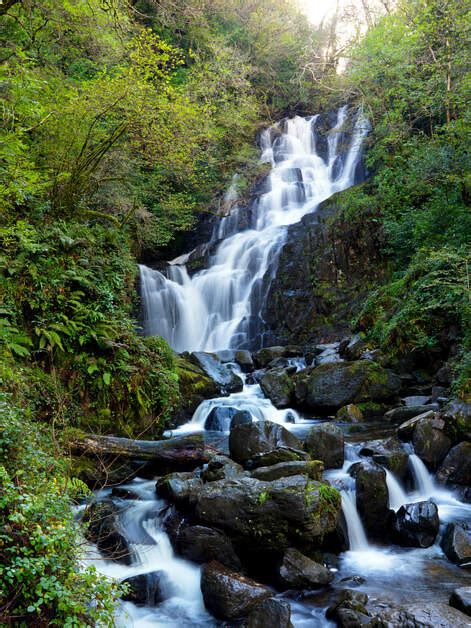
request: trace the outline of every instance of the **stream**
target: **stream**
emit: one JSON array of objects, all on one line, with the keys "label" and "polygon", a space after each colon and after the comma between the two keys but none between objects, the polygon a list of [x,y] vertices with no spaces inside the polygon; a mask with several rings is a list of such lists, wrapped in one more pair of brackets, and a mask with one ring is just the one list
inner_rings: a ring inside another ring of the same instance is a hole
[{"label": "stream", "polygon": [[[322,201],[355,183],[368,126],[362,115],[342,107],[337,113],[323,145],[318,128],[319,116],[286,120],[263,132],[261,138],[261,160],[272,165],[263,190],[252,206],[249,226],[240,231],[238,215],[244,209],[235,204],[230,215],[220,220],[212,235],[209,266],[191,276],[185,264],[189,256],[183,256],[162,271],[140,266],[145,333],[163,335],[176,351],[216,351],[260,348],[264,342],[262,312],[263,301],[276,270],[278,257],[287,237],[288,227],[316,210]],[[326,627],[336,625],[325,618],[325,611],[337,588],[353,586],[369,594],[371,601],[413,602],[448,601],[451,590],[465,581],[465,573],[446,559],[437,541],[428,549],[412,549],[374,544],[367,537],[356,507],[355,482],[349,473],[351,465],[366,458],[359,455],[362,443],[372,438],[389,438],[395,429],[388,424],[368,423],[360,434],[347,424],[341,425],[345,435],[345,463],[341,469],[324,471],[324,478],[341,491],[342,507],[347,526],[350,549],[337,556],[327,556],[327,565],[335,577],[331,587],[319,591],[275,594],[291,603],[292,622],[295,627]],[[118,626],[142,628],[164,626],[221,626],[206,610],[200,589],[200,566],[178,557],[174,551],[164,525],[170,509],[164,500],[155,498],[155,481],[137,478],[124,487],[137,494],[140,499],[124,499],[111,496],[111,489],[102,490],[96,498],[110,497],[120,510],[120,527],[131,546],[132,564],[127,566],[102,558],[92,545],[86,557],[103,573],[119,580],[156,571],[165,572],[166,599],[156,606],[140,606],[124,601],[116,614]],[[300,438],[321,419],[303,415],[294,409],[277,409],[264,394],[259,384],[246,376],[235,363],[230,365],[244,381],[243,391],[203,401],[188,422],[171,431],[167,435],[202,433],[207,441],[227,452],[228,431],[215,433],[204,429],[212,408],[223,406],[249,411],[254,421],[267,420],[281,424]],[[409,449],[409,461],[411,484],[405,487],[390,471],[386,472],[390,508],[397,511],[403,503],[432,499],[438,506],[441,529],[449,521],[471,519],[471,506],[460,502],[453,492],[437,485],[421,460]],[[306,367],[305,361],[297,359],[288,365],[300,371]]]}]

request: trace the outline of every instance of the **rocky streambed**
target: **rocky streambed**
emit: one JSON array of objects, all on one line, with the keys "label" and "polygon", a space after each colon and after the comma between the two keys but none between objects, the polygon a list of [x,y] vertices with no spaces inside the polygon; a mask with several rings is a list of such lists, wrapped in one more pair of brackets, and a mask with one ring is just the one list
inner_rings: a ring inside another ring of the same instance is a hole
[{"label": "rocky streambed", "polygon": [[79,512],[88,526],[89,557],[103,573],[129,584],[116,618],[122,626],[291,626],[470,626],[471,508],[470,408],[449,398],[442,372],[427,380],[423,374],[396,373],[385,367],[379,354],[366,348],[361,338],[355,337],[336,343],[306,348],[273,346],[251,354],[247,351],[184,354],[180,358],[181,375],[189,394],[177,414],[177,422],[164,441],[131,441],[119,438],[91,436],[73,443],[74,452],[95,461],[97,473],[87,481],[100,480],[99,467],[106,469],[107,482]]}]

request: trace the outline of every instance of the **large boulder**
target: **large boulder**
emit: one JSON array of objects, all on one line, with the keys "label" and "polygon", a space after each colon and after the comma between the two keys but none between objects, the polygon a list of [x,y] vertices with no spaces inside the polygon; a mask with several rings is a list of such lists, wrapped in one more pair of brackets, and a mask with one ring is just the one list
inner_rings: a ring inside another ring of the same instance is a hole
[{"label": "large boulder", "polygon": [[305,369],[294,376],[295,386],[295,400],[300,405],[321,412],[328,412],[335,411],[345,405],[367,401],[378,401],[388,399],[397,395],[401,386],[400,378],[390,371],[373,362],[366,360],[360,360],[355,362],[331,363]]},{"label": "large boulder", "polygon": [[290,548],[284,553],[279,570],[279,578],[282,585],[289,588],[300,589],[307,589],[318,588],[329,584],[333,579],[333,574],[324,566],[310,559],[294,548]]},{"label": "large boulder", "polygon": [[312,550],[321,547],[324,537],[335,530],[340,511],[340,497],[339,492],[327,485],[310,479],[305,474],[282,478],[270,482],[244,477],[207,483],[195,493],[195,515],[202,524],[222,530],[234,541],[237,552],[240,546],[246,551],[263,552],[269,551],[277,554],[292,546],[302,549]]},{"label": "large boulder", "polygon": [[400,545],[408,547],[420,547],[424,548],[429,547],[434,543],[439,530],[439,523],[438,508],[433,501],[426,501],[402,505],[394,517],[393,524],[393,536],[395,541]]},{"label": "large boulder", "polygon": [[336,425],[330,422],[326,422],[313,426],[308,433],[305,440],[305,448],[312,458],[323,461],[325,468],[342,468],[344,461],[344,436],[342,430]]},{"label": "large boulder", "polygon": [[165,571],[160,570],[152,572],[130,577],[122,582],[128,586],[128,592],[122,597],[126,601],[130,601],[137,605],[156,606],[173,595],[173,586]]},{"label": "large boulder", "polygon": [[285,368],[277,368],[267,371],[260,381],[260,385],[264,393],[272,402],[275,407],[280,408],[285,408],[291,405],[294,388],[293,380]]},{"label": "large boulder", "polygon": [[216,560],[227,567],[240,571],[241,565],[240,560],[236,554],[229,538],[220,531],[204,526],[195,525],[193,526],[183,527],[179,532],[177,538],[177,547],[178,553],[188,560],[201,564]]},{"label": "large boulder", "polygon": [[217,355],[213,353],[201,352],[194,352],[189,355],[189,360],[203,370],[207,377],[213,380],[217,387],[220,394],[225,395],[241,391],[243,387],[243,380],[237,375],[236,375],[229,365],[223,363]]},{"label": "large boulder", "polygon": [[456,523],[448,523],[443,534],[440,545],[449,560],[461,566],[471,567],[471,531],[467,525]]},{"label": "large boulder", "polygon": [[243,464],[257,455],[269,452],[278,448],[289,448],[297,450],[302,450],[302,444],[300,440],[280,424],[277,424],[270,421],[259,421],[251,424],[239,425],[231,429],[229,440],[229,448],[231,457],[237,462]]},{"label": "large boulder", "polygon": [[269,627],[278,628],[292,628],[291,619],[291,608],[289,603],[272,597],[265,599],[260,603],[251,611],[243,625],[246,628],[265,628]]},{"label": "large boulder", "polygon": [[464,613],[469,616],[471,616],[471,586],[457,588],[453,591],[450,597],[449,604],[453,607]]},{"label": "large boulder", "polygon": [[355,465],[354,472],[356,483],[356,503],[358,512],[367,533],[371,537],[377,539],[384,540],[385,534],[385,530],[390,519],[389,502],[389,496],[386,481],[386,473],[377,463],[362,462]]},{"label": "large boulder", "polygon": [[471,442],[461,442],[455,446],[449,451],[437,473],[437,478],[440,482],[470,486],[471,484]]},{"label": "large boulder", "polygon": [[260,467],[251,472],[251,476],[262,481],[273,481],[283,477],[287,477],[295,475],[306,475],[311,479],[321,481],[324,468],[323,462],[318,460],[306,461],[302,460],[300,461],[295,461],[283,462],[270,466]]},{"label": "large boulder", "polygon": [[428,415],[418,420],[413,431],[412,440],[415,452],[423,461],[430,470],[435,471],[439,466],[452,446],[452,441],[446,431],[446,420],[437,413],[432,415]]},{"label": "large boulder", "polygon": [[215,560],[203,566],[201,581],[201,590],[206,608],[217,618],[227,620],[235,620],[246,617],[263,600],[272,596],[268,588],[259,584],[254,581],[228,569]]}]

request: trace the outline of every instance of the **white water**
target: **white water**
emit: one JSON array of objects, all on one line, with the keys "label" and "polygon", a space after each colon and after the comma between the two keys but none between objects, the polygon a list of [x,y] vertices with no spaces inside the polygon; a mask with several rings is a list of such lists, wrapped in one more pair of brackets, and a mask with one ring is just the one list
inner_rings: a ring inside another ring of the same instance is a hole
[{"label": "white water", "polygon": [[342,507],[346,522],[348,531],[349,542],[351,551],[357,551],[366,550],[368,547],[368,541],[360,518],[356,506],[354,492],[343,490],[341,493]]},{"label": "white water", "polygon": [[149,335],[162,335],[176,351],[212,351],[235,347],[248,347],[260,333],[263,323],[260,316],[267,287],[276,269],[279,252],[285,242],[288,226],[300,221],[303,216],[316,210],[320,203],[336,192],[347,188],[353,184],[356,167],[361,157],[361,148],[369,126],[361,115],[357,116],[349,146],[343,146],[344,130],[347,119],[347,108],[343,107],[338,111],[336,123],[327,136],[327,154],[325,160],[317,153],[316,116],[307,118],[295,117],[264,131],[261,136],[262,160],[272,164],[272,169],[266,180],[266,191],[252,207],[251,227],[239,232],[229,216],[221,220],[216,237],[224,237],[217,247],[208,267],[191,277],[184,263],[185,255],[174,261],[167,269],[168,276],[144,266],[140,267],[141,291],[144,314],[144,332]]},{"label": "white water", "polygon": [[422,499],[427,499],[433,496],[436,491],[432,477],[421,459],[415,454],[409,454],[409,462],[417,491]]},{"label": "white water", "polygon": [[407,494],[402,487],[399,482],[393,474],[393,473],[386,469],[385,468],[386,476],[386,482],[388,490],[389,500],[389,508],[396,511],[404,504],[408,503],[408,498]]}]

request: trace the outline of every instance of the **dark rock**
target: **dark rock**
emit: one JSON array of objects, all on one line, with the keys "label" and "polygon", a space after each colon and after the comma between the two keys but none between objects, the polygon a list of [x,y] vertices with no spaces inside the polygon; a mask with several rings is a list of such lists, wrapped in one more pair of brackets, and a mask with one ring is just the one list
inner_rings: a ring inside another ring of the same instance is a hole
[{"label": "dark rock", "polygon": [[260,385],[264,393],[272,402],[275,407],[280,408],[285,408],[290,406],[294,389],[294,384],[291,376],[287,373],[286,369],[281,368],[278,368],[267,371],[260,381]]},{"label": "dark rock", "polygon": [[184,527],[179,533],[177,539],[177,550],[180,555],[191,561],[202,564],[213,560],[217,560],[222,564],[231,569],[240,570],[241,566],[240,560],[236,554],[229,538],[221,532],[209,527],[196,525],[194,526]]},{"label": "dark rock", "polygon": [[119,520],[120,508],[115,505],[111,500],[107,499],[97,502],[93,502],[87,509],[83,517],[83,521],[87,524],[85,535],[88,540],[96,544],[98,549],[105,557],[127,565],[131,565],[131,551],[128,543],[121,531]]},{"label": "dark rock", "polygon": [[188,507],[191,503],[195,490],[201,486],[202,482],[201,478],[196,476],[192,473],[183,473],[177,473],[169,474],[163,477],[159,478],[156,484],[156,491],[158,496],[172,502],[181,507]]},{"label": "dark rock", "polygon": [[290,362],[291,358],[276,358],[270,362],[267,366],[268,369],[285,369],[288,375],[295,373],[297,371],[297,367]]},{"label": "dark rock", "polygon": [[294,548],[290,548],[284,553],[279,572],[280,583],[288,588],[303,589],[309,589],[321,587],[329,584],[333,579],[332,573],[324,566],[310,559]]},{"label": "dark rock", "polygon": [[230,425],[230,429],[237,426],[242,425],[249,424],[253,422],[253,418],[249,411],[244,410],[240,410],[232,417]]},{"label": "dark rock", "polygon": [[251,353],[246,350],[237,350],[235,353],[234,359],[240,367],[243,372],[247,373],[253,371],[255,367],[252,357]]},{"label": "dark rock", "polygon": [[344,582],[348,583],[352,586],[360,586],[366,582],[365,578],[362,577],[357,575],[352,576],[346,577],[341,579],[340,582],[344,583]]},{"label": "dark rock", "polygon": [[321,345],[316,347],[316,356],[313,364],[317,366],[322,364],[326,364],[342,362],[343,360],[340,356],[338,350],[338,343],[330,345]]},{"label": "dark rock", "polygon": [[132,602],[137,605],[156,606],[172,595],[172,585],[165,571],[157,571],[130,577],[124,580],[123,583],[128,585],[129,588],[128,593],[123,596],[123,600]]},{"label": "dark rock", "polygon": [[316,367],[308,367],[294,376],[295,386],[295,397],[298,404],[322,412],[334,411],[345,405],[367,401],[376,401],[391,398],[397,394],[401,385],[400,380],[396,375],[373,362],[361,360],[354,362],[327,364]]},{"label": "dark rock", "polygon": [[430,403],[431,399],[430,395],[413,395],[415,396],[410,396],[402,398],[401,400],[407,408],[408,407],[421,406],[426,405]]},{"label": "dark rock", "polygon": [[400,545],[407,547],[420,547],[424,548],[429,547],[434,543],[439,530],[439,524],[438,509],[435,503],[429,500],[421,502],[408,504],[403,505],[395,514],[393,522],[394,540]]},{"label": "dark rock", "polygon": [[279,448],[253,456],[253,457],[245,462],[245,469],[252,470],[262,467],[270,467],[278,464],[290,462],[300,462],[309,460],[309,455],[303,451],[285,447],[279,447]]},{"label": "dark rock", "polygon": [[349,589],[344,589],[339,591],[335,600],[326,611],[326,617],[336,622],[338,626],[348,628],[356,628],[368,624],[371,619],[367,610],[366,605],[368,601],[368,596],[362,592]]},{"label": "dark rock", "polygon": [[253,354],[253,359],[257,368],[264,368],[275,359],[280,358],[297,357],[301,357],[303,353],[300,347],[290,345],[286,346],[280,346],[268,347],[261,349]]},{"label": "dark rock", "polygon": [[463,524],[453,523],[448,523],[443,534],[440,545],[442,549],[450,561],[461,566],[471,567],[471,529]]},{"label": "dark rock", "polygon": [[396,437],[392,437],[386,440],[378,440],[365,443],[360,451],[360,455],[365,456],[371,456],[374,462],[388,469],[401,480],[405,481],[408,474],[408,463],[409,457],[403,448],[401,441]]},{"label": "dark rock", "polygon": [[205,421],[204,426],[205,430],[220,431],[229,431],[231,424],[231,419],[238,413],[238,409],[233,407],[223,405],[212,408]]},{"label": "dark rock", "polygon": [[280,425],[269,421],[259,421],[251,424],[237,426],[231,429],[229,440],[229,448],[231,457],[237,462],[243,464],[248,460],[259,454],[269,452],[280,447],[285,447],[295,449],[302,450],[302,444],[297,437],[290,433],[287,429]]},{"label": "dark rock", "polygon": [[188,359],[188,354],[176,356],[175,362],[176,364],[176,370],[179,380],[179,386],[181,395],[179,404],[173,416],[174,424],[179,425],[189,420],[202,401],[219,396],[220,392],[220,388],[212,378],[208,377],[203,369],[198,365]]},{"label": "dark rock", "polygon": [[277,554],[292,546],[309,549],[319,549],[325,536],[334,531],[340,511],[340,497],[337,491],[329,486],[309,479],[304,475],[297,475],[270,482],[263,482],[254,478],[241,477],[204,484],[195,494],[196,507],[195,512],[197,518],[203,524],[223,530],[234,541],[237,552],[240,545],[247,551],[270,551]]},{"label": "dark rock", "polygon": [[433,402],[437,402],[440,400],[438,399],[443,399],[447,397],[448,392],[448,388],[446,388],[442,386],[433,386],[432,389],[432,394],[431,398]]},{"label": "dark rock", "polygon": [[264,600],[251,611],[245,623],[243,624],[245,628],[292,628],[291,619],[291,608],[289,603],[272,597]]},{"label": "dark rock", "polygon": [[471,485],[471,442],[461,442],[449,451],[437,473],[437,478],[440,482],[456,484],[468,486]]},{"label": "dark rock", "polygon": [[349,423],[358,423],[363,422],[364,416],[362,412],[359,407],[353,404],[349,404],[339,409],[336,414],[335,419],[337,421]]},{"label": "dark rock", "polygon": [[453,372],[450,366],[446,364],[438,370],[436,374],[435,373],[435,378],[439,384],[449,387],[453,380]]},{"label": "dark rock", "polygon": [[416,425],[413,433],[412,440],[415,452],[423,461],[430,470],[436,470],[443,460],[450,449],[452,444],[450,437],[446,434],[445,430],[446,422],[436,412],[433,417],[424,417],[419,420]]},{"label": "dark rock", "polygon": [[469,616],[471,616],[471,586],[467,587],[461,587],[454,590],[450,598],[449,602],[450,606],[455,608]]},{"label": "dark rock", "polygon": [[423,419],[432,419],[435,415],[435,411],[428,411],[423,414],[410,419],[401,424],[397,429],[397,433],[399,438],[404,441],[410,441],[412,438],[416,427],[419,421]]},{"label": "dark rock", "polygon": [[269,589],[235,572],[231,571],[216,561],[213,561],[204,565],[201,578],[201,589],[205,606],[217,618],[229,620],[234,620],[246,617],[263,600],[272,596]]},{"label": "dark rock", "polygon": [[251,472],[251,476],[262,481],[273,481],[282,477],[286,477],[305,474],[310,478],[318,481],[322,481],[322,475],[324,468],[324,464],[320,461],[315,460],[311,461],[298,461],[282,462],[271,466],[261,467]]},{"label": "dark rock", "polygon": [[221,394],[228,394],[241,391],[243,387],[242,379],[235,374],[228,365],[222,363],[216,354],[203,352],[194,352],[189,355],[189,359],[202,369],[206,375],[214,381]]},{"label": "dark rock", "polygon": [[111,493],[112,497],[127,500],[137,500],[141,499],[140,495],[134,491],[120,486],[113,488]]},{"label": "dark rock", "polygon": [[342,344],[341,351],[341,356],[348,360],[359,360],[366,348],[366,343],[364,339],[359,334],[355,334],[351,339],[350,338],[347,344]]},{"label": "dark rock", "polygon": [[423,414],[429,411],[436,411],[439,409],[438,404],[430,404],[428,405],[402,406],[389,410],[384,416],[385,419],[390,422],[395,424],[402,423],[412,418]]},{"label": "dark rock", "polygon": [[325,468],[341,468],[344,461],[344,438],[342,430],[335,424],[328,422],[316,425],[311,428],[305,440],[305,448],[312,457],[312,458],[323,461]]},{"label": "dark rock", "polygon": [[356,486],[356,501],[358,512],[368,535],[376,539],[384,540],[385,536],[385,530],[390,519],[389,502],[389,498],[386,480],[386,473],[380,466],[375,463],[362,462],[357,465],[355,470]]},{"label": "dark rock", "polygon": [[201,473],[201,479],[205,482],[215,481],[219,480],[232,478],[244,473],[243,467],[226,456],[218,455],[213,457]]},{"label": "dark rock", "polygon": [[435,603],[428,601],[424,603],[403,606],[385,610],[378,613],[375,619],[375,626],[386,627],[427,628],[462,628],[469,627],[469,623],[466,615],[444,603]]}]

